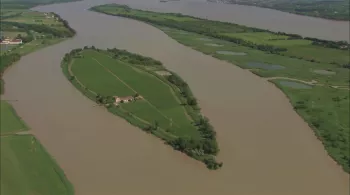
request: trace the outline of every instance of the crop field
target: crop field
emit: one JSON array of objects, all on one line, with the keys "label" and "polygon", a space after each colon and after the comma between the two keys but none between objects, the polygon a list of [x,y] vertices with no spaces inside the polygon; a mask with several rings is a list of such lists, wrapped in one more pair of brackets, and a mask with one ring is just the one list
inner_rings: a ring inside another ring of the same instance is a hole
[{"label": "crop field", "polygon": [[62,171],[48,154],[39,142],[31,135],[15,135],[15,133],[26,131],[28,129],[25,123],[19,118],[10,104],[3,100],[1,102],[1,114],[0,129],[1,134],[0,138],[1,150],[1,159],[0,184],[1,182],[0,193],[3,194],[19,195],[28,194],[41,194],[64,195],[73,195],[73,189],[72,187],[65,177]]},{"label": "crop field", "polygon": [[14,31],[3,31],[5,32],[1,32],[1,35],[5,37],[15,38],[16,37],[19,35],[23,36],[21,37],[27,36],[27,33],[26,32],[16,31],[18,32]]},{"label": "crop field", "polygon": [[15,132],[27,130],[27,127],[23,121],[19,119],[15,111],[10,104],[3,100],[1,100],[0,103],[0,133],[3,134],[13,133]]},{"label": "crop field", "polygon": [[28,24],[47,25],[47,26],[61,30],[65,30],[64,27],[63,23],[57,20],[54,15],[53,15],[49,13],[45,13],[27,10],[25,10],[19,15],[14,16],[16,17],[12,17],[5,19],[4,20],[4,21],[21,23]]},{"label": "crop field", "polygon": [[[323,143],[328,153],[348,172],[350,171],[349,138],[350,131],[349,122],[349,98],[350,70],[341,65],[350,63],[348,50],[337,49],[313,44],[311,40],[299,38],[292,38],[288,35],[270,33],[257,29],[251,29],[237,25],[198,19],[202,25],[188,25],[192,22],[165,21],[154,21],[150,15],[164,16],[169,14],[150,12],[146,12],[116,5],[103,5],[92,8],[92,10],[108,14],[131,18],[149,23],[160,29],[169,36],[180,43],[206,54],[249,70],[255,74],[266,78],[275,84],[287,95],[298,114],[306,121]],[[272,50],[257,49],[262,45],[270,45],[288,49],[276,52]],[[237,38],[242,41],[234,42],[229,38]],[[128,14],[124,15],[121,9],[126,9]],[[222,28],[228,25],[235,29]],[[284,82],[283,86],[280,81]],[[181,15],[178,17],[186,17]]]},{"label": "crop field", "polygon": [[186,115],[184,108],[180,104],[170,86],[151,74],[136,68],[126,63],[116,60],[105,54],[90,50],[82,52],[83,57],[75,60],[71,67],[72,72],[75,76],[84,86],[93,91],[104,96],[134,96],[136,93],[140,95],[145,99],[130,103],[121,105],[122,109],[127,111],[139,118],[152,124],[156,121],[162,129],[165,129],[176,135],[181,136],[183,135],[198,136],[198,132]]},{"label": "crop field", "polygon": [[33,24],[43,24],[47,25],[50,24],[55,24],[57,21],[49,14],[47,17],[44,13],[40,12],[30,11],[25,11],[19,16],[7,19],[4,21],[10,21],[22,23]]},{"label": "crop field", "polygon": [[2,136],[1,139],[1,189],[0,193],[12,195],[35,194],[66,195],[73,195],[73,189],[71,185],[65,177],[62,170],[61,170],[39,142],[32,135],[15,135],[11,136]]},{"label": "crop field", "polygon": [[53,39],[40,39],[34,40],[30,42],[20,46],[18,46],[11,50],[13,52],[20,53],[18,54],[25,55],[34,51],[45,47],[59,42],[65,40],[61,38],[55,38]]}]

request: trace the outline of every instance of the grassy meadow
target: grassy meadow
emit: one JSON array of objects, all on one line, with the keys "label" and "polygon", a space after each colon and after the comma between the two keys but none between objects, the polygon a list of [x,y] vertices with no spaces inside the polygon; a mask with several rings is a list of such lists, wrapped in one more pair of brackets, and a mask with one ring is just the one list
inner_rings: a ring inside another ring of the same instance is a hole
[{"label": "grassy meadow", "polygon": [[318,86],[314,86],[310,89],[296,89],[284,86],[279,83],[282,79],[277,79],[272,82],[277,86],[287,95],[295,109],[314,130],[316,135],[323,143],[329,154],[341,165],[342,165],[345,171],[349,172],[349,152],[350,148],[349,143],[350,134],[349,130],[350,126],[349,121],[349,90],[341,89],[335,89],[331,87]]},{"label": "grassy meadow", "polygon": [[[0,107],[0,124],[1,162],[0,181],[1,185],[0,190],[0,194],[19,195],[27,194],[30,195],[34,194],[67,195],[74,195],[73,187],[65,177],[63,172],[35,137],[29,134],[25,135],[17,135],[17,133],[24,133],[28,128],[24,122],[18,117],[15,111],[7,101],[2,99]],[[53,17],[48,17],[43,13],[30,11],[29,8],[45,3],[51,3],[54,1],[38,0],[25,1],[5,0],[1,2],[1,10],[0,17],[1,27],[0,38],[3,39],[7,38],[12,39],[18,38],[22,39],[23,44],[17,45],[1,45],[0,62],[0,92],[4,93],[4,83],[1,78],[6,68],[12,65],[16,62],[24,55],[49,45],[57,43],[74,34],[74,31],[62,20],[56,15]]]},{"label": "grassy meadow", "polygon": [[25,123],[19,118],[10,104],[3,100],[2,100],[0,105],[1,111],[0,130],[1,134],[0,138],[1,150],[1,162],[0,181],[1,185],[0,190],[1,194],[17,195],[30,194],[41,194],[64,195],[73,195],[73,189],[71,185],[64,175],[63,171],[58,167],[56,163],[45,150],[38,140],[37,141],[33,135],[16,135],[16,133],[25,131],[28,129]]},{"label": "grassy meadow", "polygon": [[[287,95],[295,109],[314,131],[316,135],[323,143],[329,154],[348,172],[350,171],[349,126],[349,94],[350,72],[344,65],[349,64],[349,50],[330,47],[328,41],[324,42],[319,40],[305,39],[297,35],[289,35],[282,33],[273,33],[262,30],[238,25],[195,18],[178,14],[159,13],[132,9],[126,6],[112,4],[93,7],[92,10],[107,14],[131,18],[146,22],[160,29],[170,37],[183,44],[201,52],[219,59],[227,61],[244,69],[248,69],[255,74],[267,78],[274,83]],[[306,87],[300,86],[306,83],[310,85]],[[279,81],[288,81],[286,84]]]},{"label": "grassy meadow", "polygon": [[[122,104],[121,107],[126,110],[151,124],[155,121],[158,121],[160,127],[164,129],[168,129],[172,119],[173,126],[169,131],[175,134],[184,135],[189,134],[199,136],[195,128],[185,114],[185,110],[180,106],[169,85],[161,81],[156,77],[148,73],[120,61],[117,61],[105,54],[90,50],[81,54],[85,57],[75,60],[71,67],[72,73],[89,89],[99,94],[106,96],[131,96],[137,93],[141,95],[144,99],[134,104]],[[106,71],[106,67],[110,72]],[[126,86],[123,82],[127,84]]]},{"label": "grassy meadow", "polygon": [[[168,72],[158,61],[122,50],[113,49],[105,51],[93,48],[76,49],[66,55],[62,63],[62,68],[64,73],[71,82],[75,86],[85,95],[99,104],[104,106],[112,113],[122,117],[132,124],[163,139],[166,143],[196,159],[200,160],[207,164],[208,168],[215,169],[221,167],[220,163],[216,163],[213,157],[218,151],[214,132],[206,119],[201,116],[195,99],[189,89],[186,83],[173,73]],[[142,97],[131,102],[115,104],[113,96],[123,97],[127,96]],[[157,73],[159,71],[165,71],[171,75],[164,75]]]},{"label": "grassy meadow", "polygon": [[1,112],[0,119],[0,131],[1,135],[6,134],[10,134],[15,132],[24,131],[28,129],[24,122],[20,119],[19,118],[15,112],[15,111],[9,103],[3,100],[1,100],[0,103],[0,114]]},{"label": "grassy meadow", "polygon": [[66,195],[74,195],[73,188],[65,176],[63,172],[35,137],[28,135],[14,135],[10,136],[1,136],[1,189],[0,193],[12,195],[35,194]]}]

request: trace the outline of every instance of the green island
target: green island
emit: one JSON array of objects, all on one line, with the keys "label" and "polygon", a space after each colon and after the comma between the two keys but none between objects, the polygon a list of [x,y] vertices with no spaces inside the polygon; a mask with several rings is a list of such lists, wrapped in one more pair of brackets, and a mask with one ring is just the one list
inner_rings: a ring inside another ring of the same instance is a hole
[{"label": "green island", "polygon": [[134,9],[124,5],[109,4],[94,7],[90,10],[102,13],[143,21],[158,28],[178,42],[201,52],[219,59],[227,61],[242,68],[247,69],[259,76],[264,77],[278,87],[286,94],[297,113],[305,120],[314,131],[316,136],[321,140],[328,153],[346,172],[350,172],[349,135],[349,85],[350,81],[349,44],[345,42],[334,42],[305,37],[293,34],[275,33],[264,30],[228,23],[206,20],[180,14],[151,12]]},{"label": "green island", "polygon": [[[35,137],[31,135],[27,126],[17,115],[15,111],[7,100],[0,100],[0,127],[1,159],[0,194],[9,194],[13,195],[34,194],[73,195],[74,191],[73,187],[55,161]],[[30,8],[40,5],[53,3],[67,2],[71,0],[31,0],[27,1],[5,0],[1,2],[1,9],[0,20],[1,24],[0,39],[1,46],[0,55],[0,94],[4,93],[4,83],[2,79],[3,74],[8,67],[19,61],[21,57],[37,50],[57,43],[75,35],[75,31],[69,27],[68,23],[55,13],[42,13],[30,10]]]},{"label": "green island", "polygon": [[[350,20],[349,9],[349,0],[219,0],[220,2],[227,3],[244,5],[261,7],[273,9],[296,14],[323,18],[335,20]],[[210,2],[218,2],[215,0],[207,0]]]},{"label": "green island", "polygon": [[82,49],[76,49],[65,55],[62,64],[62,69],[65,75],[76,88],[98,105],[104,106],[112,113],[123,118],[133,125],[164,140],[165,143],[195,159],[204,162],[209,169],[218,169],[223,165],[215,160],[215,156],[219,151],[216,140],[216,135],[207,118],[201,115],[196,99],[193,95],[187,83],[174,73],[165,69],[161,62],[153,59],[136,54],[130,53],[124,50],[113,49],[101,50],[94,47],[86,47]]},{"label": "green island", "polygon": [[29,134],[27,125],[19,118],[10,104],[5,101],[1,101],[0,104],[0,132],[1,154],[0,189],[1,194],[21,195],[26,194],[41,194],[64,195],[73,195],[74,191],[72,186],[65,176],[63,172],[57,164],[34,136]]}]

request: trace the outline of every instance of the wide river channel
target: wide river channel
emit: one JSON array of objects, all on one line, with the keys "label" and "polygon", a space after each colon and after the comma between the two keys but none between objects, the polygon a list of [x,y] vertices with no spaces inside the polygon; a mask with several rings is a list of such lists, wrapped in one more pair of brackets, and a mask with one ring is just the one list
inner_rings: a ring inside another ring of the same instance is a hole
[{"label": "wide river channel", "polygon": [[[19,100],[12,102],[16,110],[32,129],[33,132],[57,161],[75,187],[76,195],[198,195],[346,195],[349,191],[348,181],[349,177],[327,154],[322,145],[308,126],[294,111],[285,95],[272,84],[250,73],[233,65],[202,54],[178,43],[159,30],[142,22],[90,12],[86,10],[93,5],[106,3],[106,1],[90,1],[60,4],[37,7],[36,10],[59,13],[78,32],[74,38],[25,56],[7,71],[4,77],[6,83],[5,99]],[[66,52],[86,45],[94,45],[100,48],[110,48],[115,47],[155,58],[163,62],[166,67],[177,73],[186,80],[199,100],[203,113],[210,119],[218,134],[218,140],[221,150],[218,159],[224,162],[223,168],[217,171],[210,171],[202,164],[165,145],[158,139],[132,126],[122,119],[109,113],[86,98],[71,85],[61,72],[60,61]],[[248,10],[260,10],[252,7],[229,5],[239,13],[227,12],[227,5],[190,2],[188,8],[180,2],[165,3],[161,4],[156,0],[127,0],[130,4],[140,8],[154,5],[154,9],[166,11],[182,11],[197,16],[206,15],[225,20],[230,17],[249,16],[255,17],[260,14]],[[302,18],[311,21],[300,24],[311,23],[307,28],[311,29],[313,20],[330,25],[320,26],[314,30],[315,35],[332,37],[328,28],[342,28],[343,23],[293,15],[261,8],[263,13],[272,12],[263,25],[272,20],[283,20],[278,16],[295,17],[299,22]],[[342,39],[344,32],[337,29],[335,37]],[[300,33],[312,33],[298,29]],[[288,25],[282,24],[281,31]],[[209,8],[213,6],[212,13]]]}]

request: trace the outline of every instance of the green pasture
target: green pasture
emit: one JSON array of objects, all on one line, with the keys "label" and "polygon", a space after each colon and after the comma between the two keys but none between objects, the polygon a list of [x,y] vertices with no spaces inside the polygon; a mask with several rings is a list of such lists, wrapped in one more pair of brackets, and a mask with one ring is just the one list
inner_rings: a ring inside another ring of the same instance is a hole
[{"label": "green pasture", "polygon": [[[288,77],[308,81],[315,80],[320,83],[328,85],[332,85],[349,86],[349,76],[350,72],[349,69],[343,68],[332,64],[311,62],[295,58],[291,58],[284,56],[273,54],[269,54],[265,52],[247,47],[241,46],[228,41],[226,41],[193,33],[186,32],[174,29],[168,29],[163,31],[177,41],[185,45],[193,48],[206,54],[211,55],[219,59],[227,61],[246,69],[253,69],[252,71],[257,74],[264,77]],[[247,65],[252,62],[263,63],[268,64],[284,66],[284,69],[274,70],[267,70],[259,68],[252,68]],[[217,54],[216,51],[222,51],[243,52],[247,54],[243,56],[233,55],[225,55]],[[314,70],[327,70],[337,73],[332,75],[324,75],[315,73]],[[220,45],[218,47],[207,45],[208,44],[213,44]],[[207,39],[211,39],[208,41],[200,40],[200,38]]]},{"label": "green pasture", "polygon": [[9,103],[3,100],[1,100],[0,103],[0,133],[3,134],[16,133],[14,132],[24,131],[28,129],[24,122],[18,117],[15,111]]},{"label": "green pasture", "polygon": [[12,39],[18,37],[16,36],[21,35],[23,37],[27,36],[27,33],[26,32],[16,31],[3,31],[5,32],[1,32],[1,35],[5,37],[8,37]]},{"label": "green pasture", "polygon": [[122,62],[112,58],[108,55],[92,50],[84,50],[81,58],[75,59],[71,69],[75,77],[87,88],[103,96],[131,96],[137,93],[145,99],[130,103],[126,103],[119,106],[124,110],[126,110],[137,117],[153,125],[156,121],[162,129],[168,130],[176,135],[199,136],[198,132],[189,119],[184,108],[177,99],[169,84],[163,81],[151,74],[140,69],[135,66]]},{"label": "green pasture", "polygon": [[279,84],[280,79],[273,81],[289,98],[295,109],[314,130],[316,135],[321,139],[328,152],[346,171],[350,171],[349,162],[350,158],[349,149],[349,139],[350,135],[349,128],[350,123],[349,118],[350,113],[349,110],[350,107],[349,102],[349,90],[343,89],[335,89],[330,87],[314,86],[310,89],[295,89]]},{"label": "green pasture", "polygon": [[50,45],[55,44],[63,40],[62,38],[56,38],[52,39],[40,39],[34,40],[28,43],[18,46],[11,50],[12,52],[16,52],[22,55],[25,55],[39,49],[46,47]]},{"label": "green pasture", "polygon": [[56,163],[45,150],[41,144],[32,135],[24,135],[18,136],[2,136],[1,139],[1,181],[0,193],[10,195],[56,195],[74,195],[73,188],[65,176],[63,172]]},{"label": "green pasture", "polygon": [[58,23],[60,23],[53,18],[52,19],[52,14],[48,14],[48,16],[41,12],[31,11],[25,11],[19,16],[3,20],[6,21],[8,21],[21,23],[32,24],[40,24],[49,25]]}]

